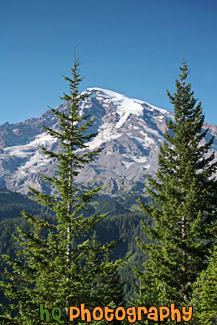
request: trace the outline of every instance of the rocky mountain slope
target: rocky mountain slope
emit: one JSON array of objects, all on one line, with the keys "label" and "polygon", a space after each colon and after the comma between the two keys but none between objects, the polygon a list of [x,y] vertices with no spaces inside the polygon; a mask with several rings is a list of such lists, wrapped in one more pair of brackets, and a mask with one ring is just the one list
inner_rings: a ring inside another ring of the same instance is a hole
[{"label": "rocky mountain slope", "polygon": [[[173,114],[166,110],[155,107],[145,102],[127,97],[112,91],[98,88],[90,88],[85,91],[89,96],[80,104],[80,115],[92,113],[95,118],[91,131],[99,133],[88,145],[90,150],[100,147],[105,147],[96,160],[83,169],[77,178],[77,182],[84,186],[103,185],[103,193],[113,195],[132,190],[144,190],[146,174],[153,174],[156,169],[159,146],[163,141],[163,134],[169,118],[173,118]],[[26,194],[29,186],[49,192],[49,188],[41,181],[40,172],[51,176],[55,167],[55,162],[44,156],[38,146],[42,145],[52,150],[58,150],[58,142],[50,136],[46,134],[42,128],[41,124],[54,128],[58,128],[57,120],[50,111],[46,111],[40,118],[33,118],[20,123],[12,124],[6,123],[0,126],[0,187]],[[206,137],[216,136],[213,149],[217,151],[217,125],[205,123],[204,128],[211,128]],[[61,111],[67,110],[68,103],[65,103],[56,108]]]}]

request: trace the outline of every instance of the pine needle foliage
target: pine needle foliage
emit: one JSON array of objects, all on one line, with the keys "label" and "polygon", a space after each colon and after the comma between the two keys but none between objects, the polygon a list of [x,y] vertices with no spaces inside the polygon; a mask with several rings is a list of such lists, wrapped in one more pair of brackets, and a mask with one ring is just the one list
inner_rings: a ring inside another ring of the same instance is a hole
[{"label": "pine needle foliage", "polygon": [[[13,259],[6,255],[4,256],[7,266],[5,273],[5,281],[1,282],[1,287],[4,291],[5,295],[11,302],[10,306],[2,313],[1,324],[47,324],[39,319],[39,304],[43,303],[45,308],[51,309],[55,306],[60,307],[63,313],[62,318],[65,325],[69,322],[69,306],[79,306],[83,303],[91,307],[122,303],[122,295],[118,272],[119,266],[123,264],[123,259],[115,262],[110,261],[109,254],[118,242],[112,242],[101,245],[94,234],[91,240],[91,232],[96,224],[106,215],[96,214],[85,218],[84,213],[88,208],[88,204],[101,188],[97,187],[91,189],[81,190],[76,184],[75,179],[81,169],[94,160],[102,149],[88,151],[87,144],[97,133],[88,134],[88,130],[93,124],[94,119],[89,116],[79,114],[79,104],[84,100],[86,95],[80,94],[78,88],[81,80],[78,60],[74,60],[74,65],[72,69],[72,78],[64,77],[70,88],[70,95],[64,94],[62,99],[68,103],[68,109],[63,111],[50,109],[59,121],[59,129],[54,129],[43,126],[47,134],[59,140],[60,148],[58,152],[49,151],[45,147],[41,147],[43,153],[52,159],[56,159],[56,170],[52,177],[42,175],[43,179],[51,185],[56,194],[52,195],[42,193],[34,189],[30,188],[36,199],[41,205],[47,207],[56,217],[56,221],[52,223],[36,216],[23,212],[23,216],[31,226],[31,231],[27,233],[20,228],[17,240],[17,258]],[[57,323],[51,317],[50,323]]]},{"label": "pine needle foliage", "polygon": [[207,269],[202,272],[198,278],[197,282],[195,283],[194,288],[192,302],[195,306],[195,313],[196,323],[199,325],[204,325],[206,324],[213,325],[217,324],[217,266],[217,246],[216,246],[211,257],[209,259],[209,263]]},{"label": "pine needle foliage", "polygon": [[155,223],[153,229],[143,222],[143,232],[150,237],[153,243],[149,244],[138,241],[140,248],[149,255],[149,260],[145,262],[143,272],[136,271],[136,276],[139,280],[139,292],[137,296],[137,304],[146,306],[159,305],[169,306],[174,302],[180,307],[192,298],[192,286],[198,276],[207,266],[207,255],[215,243],[217,208],[217,185],[216,176],[217,164],[214,160],[214,153],[211,149],[214,137],[206,141],[208,129],[203,130],[204,117],[201,104],[194,97],[194,93],[191,89],[191,84],[185,83],[189,72],[185,60],[180,68],[181,73],[176,81],[176,91],[173,96],[168,92],[169,98],[174,107],[174,120],[170,119],[164,138],[164,142],[161,146],[158,158],[158,170],[153,178],[148,177],[147,190],[153,200],[152,204],[146,205],[141,203],[144,214],[152,217]]}]

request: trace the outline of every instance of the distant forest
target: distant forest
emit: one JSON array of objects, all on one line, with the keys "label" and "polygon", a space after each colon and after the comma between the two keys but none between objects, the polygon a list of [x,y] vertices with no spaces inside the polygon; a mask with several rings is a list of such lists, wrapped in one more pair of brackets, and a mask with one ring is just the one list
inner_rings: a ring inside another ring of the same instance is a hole
[{"label": "distant forest", "polygon": [[[124,197],[97,196],[94,201],[89,204],[89,209],[86,214],[103,213],[108,212],[108,215],[97,225],[95,229],[99,238],[102,243],[123,238],[114,250],[112,257],[115,260],[130,254],[129,263],[120,270],[121,279],[124,283],[124,299],[129,299],[135,293],[135,281],[132,269],[133,266],[141,266],[146,258],[145,254],[141,252],[136,242],[136,237],[145,240],[145,236],[141,230],[141,221],[145,219],[141,209],[138,203],[138,198],[141,198],[143,202],[148,202],[148,198],[144,196],[142,197],[137,193],[130,193]],[[55,216],[47,214],[46,208],[43,209],[32,197],[25,196],[19,193],[13,192],[2,189],[0,191],[0,255],[7,254],[15,259],[16,242],[13,237],[17,235],[17,226],[29,231],[29,225],[21,215],[21,212],[25,210],[27,212],[44,218],[51,222],[55,222]],[[4,268],[2,259],[0,256],[0,273]],[[146,218],[146,221],[151,225],[154,221]]]}]

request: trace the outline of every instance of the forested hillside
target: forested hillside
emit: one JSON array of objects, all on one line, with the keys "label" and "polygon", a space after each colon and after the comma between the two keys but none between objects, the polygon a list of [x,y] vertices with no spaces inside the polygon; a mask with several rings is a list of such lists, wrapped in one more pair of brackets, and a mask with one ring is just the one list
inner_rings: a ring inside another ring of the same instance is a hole
[{"label": "forested hillside", "polygon": [[[122,240],[116,247],[112,256],[114,260],[123,257],[127,255],[131,255],[129,262],[121,271],[121,278],[125,283],[125,290],[124,294],[126,298],[132,297],[135,282],[132,270],[132,266],[140,266],[144,260],[144,256],[135,242],[137,237],[145,239],[141,229],[141,220],[144,220],[144,217],[137,201],[140,196],[139,194],[130,194],[130,193],[124,197],[118,197],[98,196],[94,201],[89,204],[89,209],[86,213],[92,215],[97,212],[101,212],[104,213],[109,212],[107,216],[96,226],[96,231],[100,241],[103,243],[107,241],[118,240],[121,236]],[[17,234],[17,226],[27,229],[28,225],[25,220],[21,215],[21,211],[24,210],[35,215],[46,217],[47,220],[54,221],[55,217],[49,214],[30,197],[25,196],[21,194],[1,189],[0,194],[0,215],[1,219],[0,224],[0,255],[5,253],[15,258],[15,243],[13,236]],[[2,274],[3,267],[2,259],[1,260],[0,270]],[[151,219],[145,219],[151,226],[152,222]],[[148,200],[147,198],[143,197],[144,202]]]}]

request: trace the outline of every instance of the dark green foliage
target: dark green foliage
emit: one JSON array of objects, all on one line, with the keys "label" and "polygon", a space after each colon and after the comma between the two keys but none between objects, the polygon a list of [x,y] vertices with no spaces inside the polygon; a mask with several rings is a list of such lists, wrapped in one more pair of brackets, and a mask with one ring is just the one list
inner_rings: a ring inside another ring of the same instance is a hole
[{"label": "dark green foliage", "polygon": [[212,255],[209,259],[209,263],[207,269],[200,274],[197,281],[194,286],[192,302],[195,306],[195,318],[198,325],[208,324],[213,325],[217,324],[217,266],[217,245]]},{"label": "dark green foliage", "polygon": [[[52,308],[57,305],[65,312],[63,317],[64,323],[68,324],[69,314],[68,305],[78,306],[82,303],[93,306],[99,303],[93,291],[97,291],[101,298],[100,302],[101,306],[111,303],[122,304],[122,297],[118,271],[119,266],[123,264],[124,260],[113,262],[109,260],[110,253],[117,242],[101,244],[97,241],[95,236],[90,239],[91,232],[99,221],[106,216],[99,213],[87,216],[88,204],[101,188],[94,188],[90,190],[80,190],[75,182],[75,178],[81,169],[95,158],[102,149],[89,152],[85,143],[93,138],[96,134],[88,134],[87,130],[93,124],[93,120],[88,116],[80,116],[78,111],[79,103],[86,97],[78,92],[78,86],[81,80],[78,68],[79,63],[75,60],[72,72],[72,79],[65,77],[70,87],[70,95],[64,94],[63,100],[69,101],[68,110],[64,113],[57,110],[51,109],[54,114],[59,120],[59,130],[54,130],[44,126],[45,131],[60,142],[61,148],[59,152],[52,152],[41,146],[42,151],[51,158],[56,158],[56,171],[53,177],[42,176],[44,180],[52,185],[56,190],[57,194],[53,196],[42,193],[33,189],[30,189],[36,198],[38,203],[45,207],[56,216],[56,222],[49,222],[45,219],[34,216],[24,211],[23,216],[31,227],[28,233],[19,227],[17,258],[13,259],[5,254],[4,258],[9,267],[5,274],[6,282],[2,282],[1,286],[6,296],[12,303],[9,309],[9,315],[6,311],[2,317],[2,321],[19,324],[44,324],[39,319],[39,304],[44,303],[46,308]],[[106,284],[110,289],[101,285],[106,270]],[[51,320],[52,324],[56,322]]]},{"label": "dark green foliage", "polygon": [[22,194],[9,191],[4,189],[0,189],[0,221],[11,218],[16,218],[21,216],[21,212],[25,209],[25,211],[34,214],[41,214],[43,211],[42,207],[36,202],[26,196],[22,195]]},{"label": "dark green foliage", "polygon": [[[144,260],[144,256],[136,243],[136,237],[143,238],[143,241],[147,240],[141,230],[140,224],[141,220],[144,220],[144,216],[140,210],[137,200],[140,195],[131,193],[123,197],[105,197],[97,196],[94,201],[88,205],[88,211],[85,211],[86,216],[96,213],[106,213],[110,206],[109,214],[104,218],[95,226],[95,230],[101,243],[105,244],[108,240],[115,241],[122,237],[123,239],[112,251],[111,258],[115,261],[128,255],[133,255],[129,258],[128,262],[120,271],[121,282],[124,282],[124,300],[132,298],[135,291],[135,280],[133,274],[132,267],[135,266],[140,267]],[[6,254],[14,258],[16,254],[15,253],[16,241],[12,238],[18,235],[16,228],[18,226],[26,232],[30,230],[28,221],[22,218],[8,219],[8,215],[5,216],[2,212],[3,221],[0,224],[0,255]],[[20,203],[26,198],[19,194],[7,191],[8,193],[4,198],[4,202],[0,208],[5,211],[4,206],[8,207],[13,202],[14,196],[17,194],[19,198],[14,204],[14,214],[10,217],[19,216]],[[50,223],[56,223],[56,217],[51,215],[47,216],[42,217]],[[34,213],[35,202],[33,200],[29,200],[29,213]],[[3,265],[1,260],[0,265],[0,274],[3,270]],[[147,223],[152,224],[152,219],[146,220]],[[1,303],[4,295],[0,295],[0,301]],[[147,202],[146,197],[143,202]],[[90,238],[88,234],[86,238]],[[41,213],[39,209],[38,214]]]},{"label": "dark green foliage", "polygon": [[141,204],[144,214],[152,217],[155,221],[154,230],[144,222],[142,230],[154,240],[156,244],[147,244],[139,241],[140,248],[150,256],[149,260],[144,264],[145,270],[136,274],[141,283],[136,303],[146,305],[169,305],[175,303],[180,306],[188,302],[192,296],[192,286],[200,272],[207,268],[207,254],[215,242],[217,207],[217,182],[215,176],[217,164],[214,160],[214,153],[210,152],[213,141],[213,137],[206,144],[204,140],[208,130],[202,131],[204,119],[201,103],[196,103],[190,84],[186,84],[188,70],[185,61],[181,69],[180,79],[176,81],[176,92],[173,97],[168,91],[169,98],[174,107],[175,119],[169,121],[164,143],[160,148],[157,171],[155,177],[148,178],[147,191],[153,199],[153,203],[149,205]]}]

